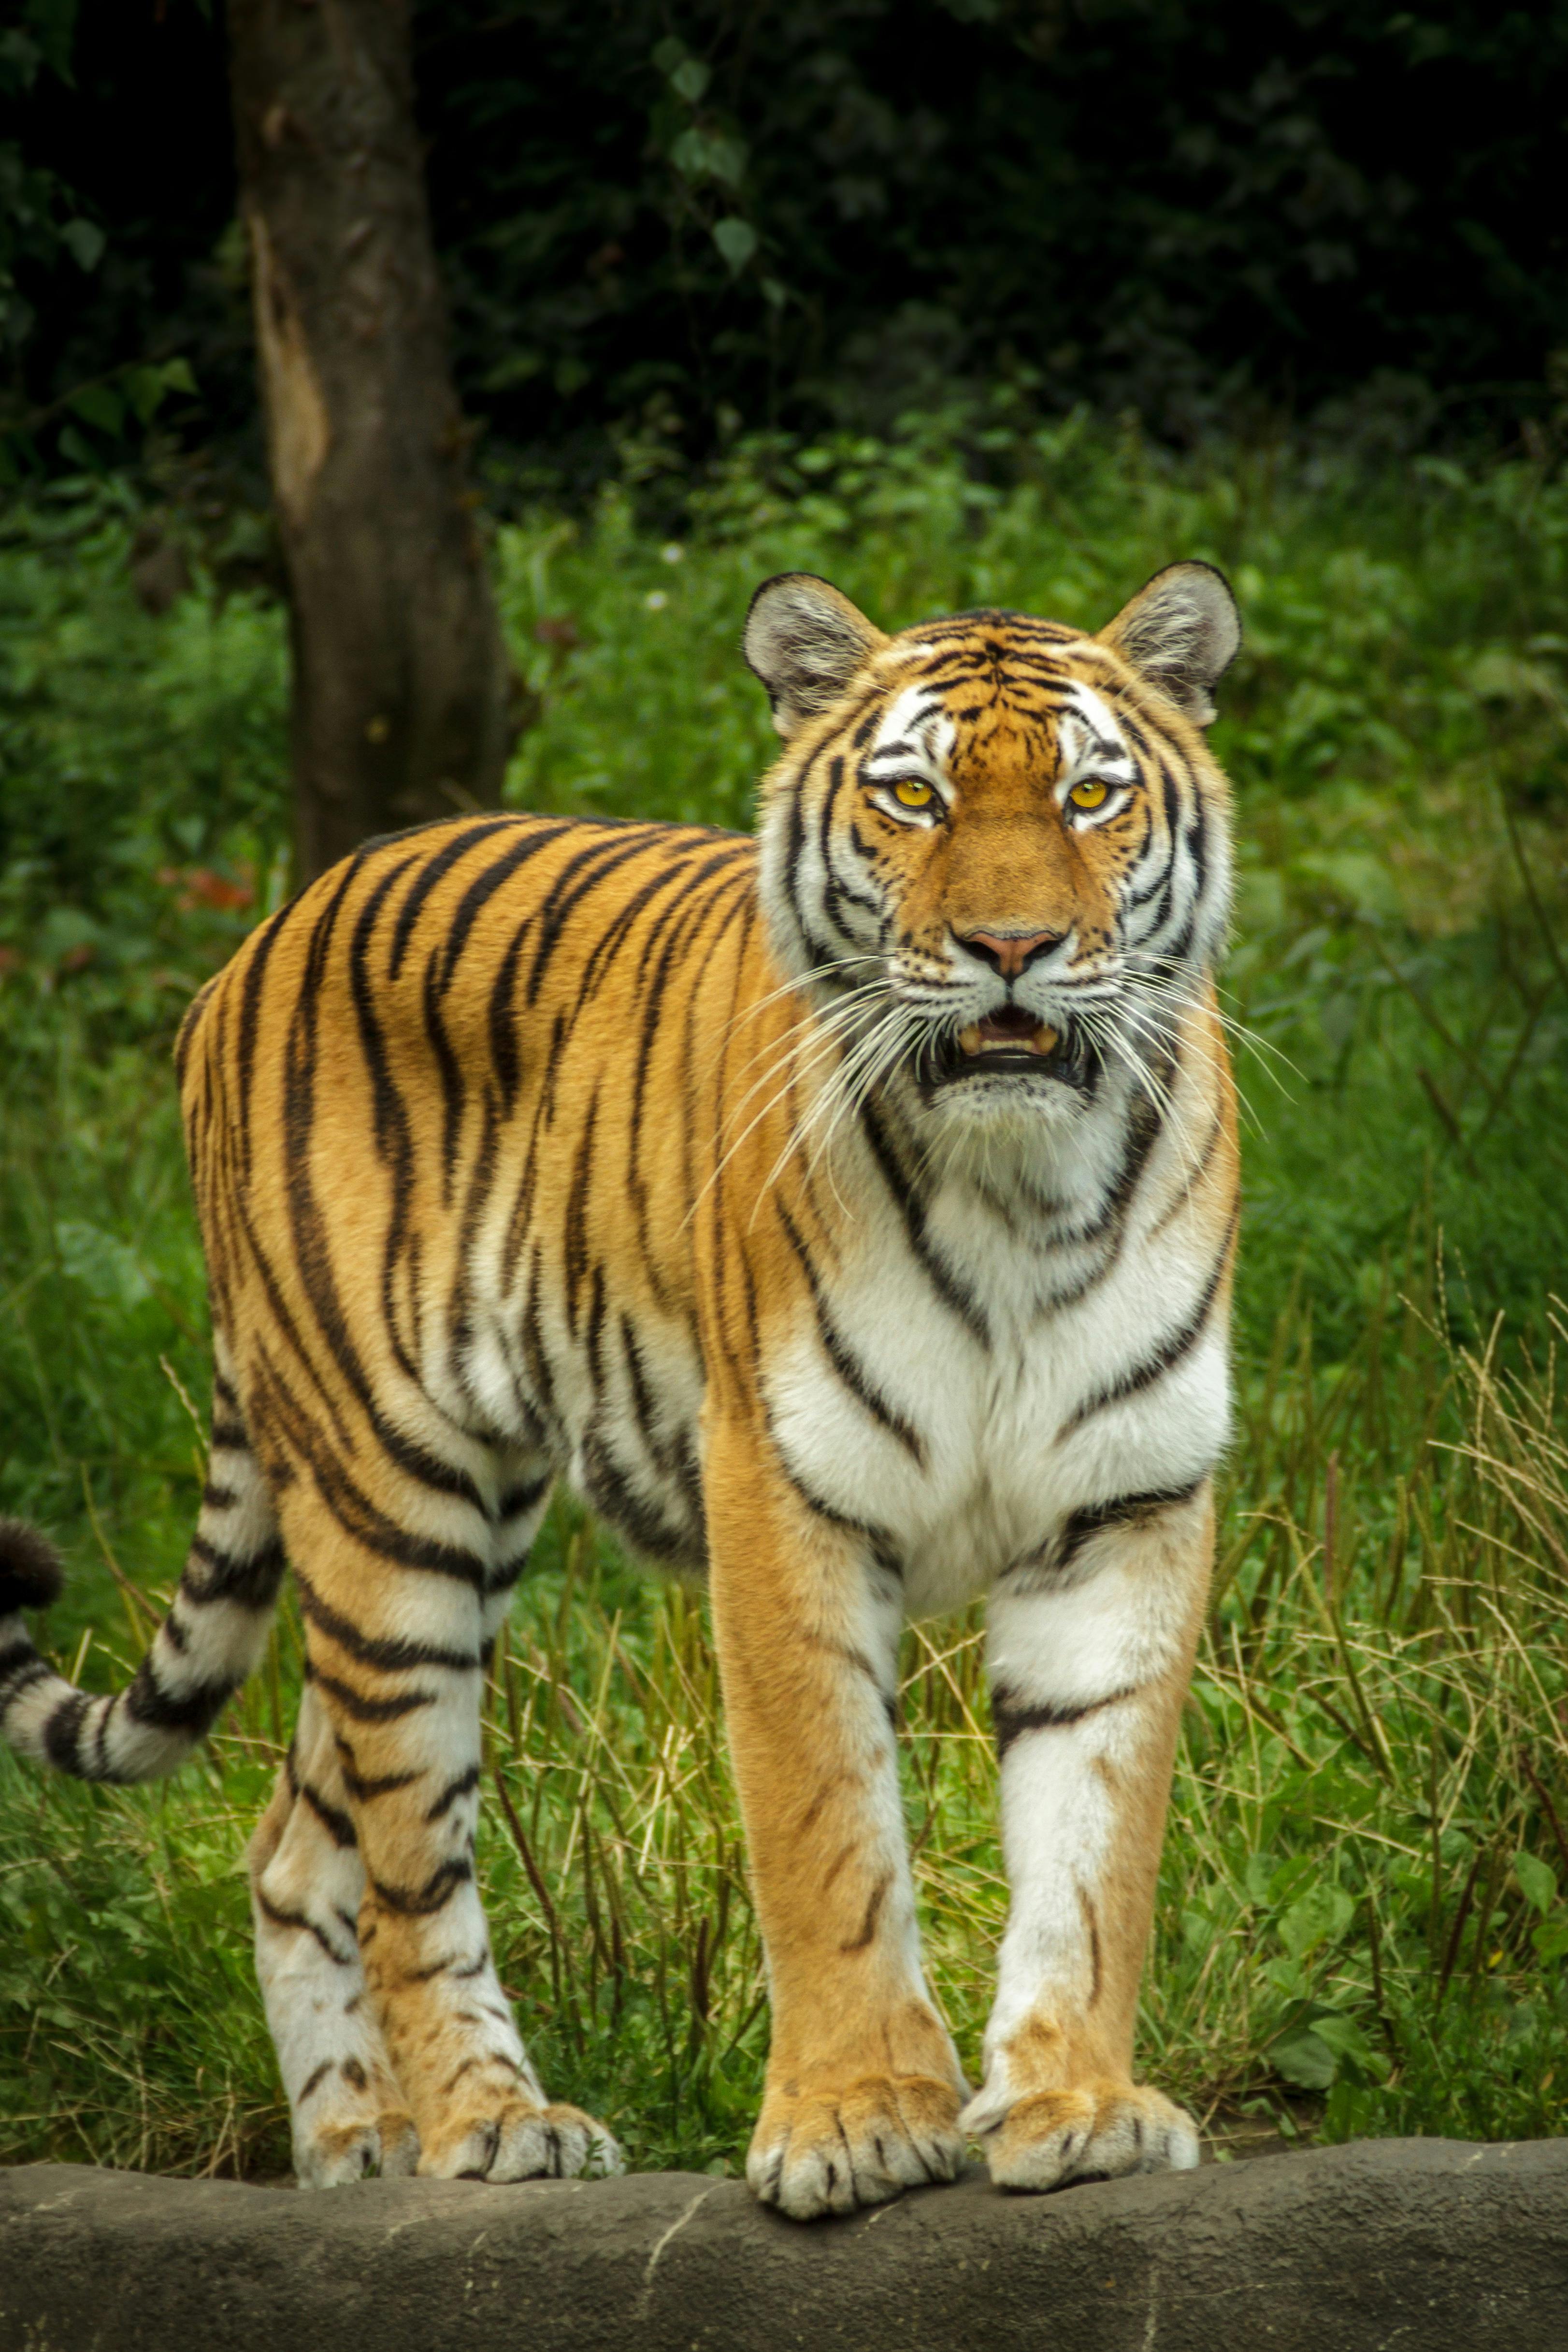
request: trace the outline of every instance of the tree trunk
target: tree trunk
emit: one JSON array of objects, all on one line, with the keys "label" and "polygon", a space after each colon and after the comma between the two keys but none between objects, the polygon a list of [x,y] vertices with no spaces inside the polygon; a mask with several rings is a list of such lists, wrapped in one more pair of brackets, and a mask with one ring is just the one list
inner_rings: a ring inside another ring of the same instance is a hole
[{"label": "tree trunk", "polygon": [[507,746],[507,671],[465,467],[467,435],[455,400],[413,101],[409,0],[229,0],[227,11],[242,215],[248,236],[260,377],[272,485],[290,587],[293,668],[292,748],[299,880],[318,874],[369,835],[497,801]]}]

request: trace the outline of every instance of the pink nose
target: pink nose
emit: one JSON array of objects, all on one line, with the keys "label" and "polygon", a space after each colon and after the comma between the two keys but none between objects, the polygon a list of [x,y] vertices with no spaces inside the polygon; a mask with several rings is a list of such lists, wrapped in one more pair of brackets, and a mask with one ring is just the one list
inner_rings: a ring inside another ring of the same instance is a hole
[{"label": "pink nose", "polygon": [[1037,957],[1058,945],[1064,934],[1044,931],[1027,934],[1001,934],[981,931],[958,937],[960,945],[967,951],[988,963],[1009,981],[1018,978]]}]

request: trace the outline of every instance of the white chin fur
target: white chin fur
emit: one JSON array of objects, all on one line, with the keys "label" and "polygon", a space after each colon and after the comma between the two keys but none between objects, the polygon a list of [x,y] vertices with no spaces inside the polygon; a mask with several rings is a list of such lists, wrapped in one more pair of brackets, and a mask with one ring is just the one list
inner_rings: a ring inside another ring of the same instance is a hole
[{"label": "white chin fur", "polygon": [[1034,1078],[988,1074],[982,1069],[949,1083],[921,1101],[921,1118],[936,1128],[946,1143],[960,1143],[966,1132],[992,1144],[1010,1136],[1024,1143],[1039,1138],[1042,1130],[1071,1128],[1082,1116],[1088,1100],[1081,1089],[1063,1080],[1044,1076]]}]

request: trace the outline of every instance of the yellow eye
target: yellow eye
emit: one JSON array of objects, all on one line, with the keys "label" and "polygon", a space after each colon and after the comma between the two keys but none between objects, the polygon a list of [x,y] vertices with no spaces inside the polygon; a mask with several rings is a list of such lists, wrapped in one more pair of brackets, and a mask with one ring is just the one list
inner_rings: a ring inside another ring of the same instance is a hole
[{"label": "yellow eye", "polygon": [[1068,798],[1074,806],[1083,810],[1092,810],[1102,806],[1108,796],[1109,788],[1103,782],[1097,779],[1087,779],[1074,785],[1070,791]]},{"label": "yellow eye", "polygon": [[894,786],[894,796],[902,805],[911,809],[923,809],[930,805],[935,796],[933,788],[927,783],[915,779],[904,779]]}]

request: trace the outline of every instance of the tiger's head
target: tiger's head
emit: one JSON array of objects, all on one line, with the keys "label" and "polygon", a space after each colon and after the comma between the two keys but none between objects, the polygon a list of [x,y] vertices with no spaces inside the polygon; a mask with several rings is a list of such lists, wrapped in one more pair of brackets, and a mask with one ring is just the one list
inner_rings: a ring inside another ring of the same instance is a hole
[{"label": "tiger's head", "polygon": [[1097,635],[1008,611],[977,611],[884,635],[838,590],[808,573],[781,574],[756,592],[746,625],[745,656],[766,688],[785,751],[764,781],[761,809],[762,891],[777,956],[844,1038],[860,1087],[895,1079],[943,1124],[1074,1119],[1107,1084],[1137,1084],[1213,962],[1228,925],[1230,887],[1228,787],[1201,732],[1214,715],[1212,690],[1240,643],[1236,604],[1221,573],[1202,562],[1181,562],[1161,572]]}]

